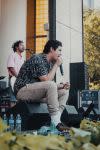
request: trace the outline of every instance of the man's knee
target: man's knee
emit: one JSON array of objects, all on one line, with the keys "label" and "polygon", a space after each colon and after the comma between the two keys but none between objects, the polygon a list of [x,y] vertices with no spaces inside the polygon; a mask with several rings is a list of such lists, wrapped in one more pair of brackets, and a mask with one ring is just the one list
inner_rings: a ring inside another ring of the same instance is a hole
[{"label": "man's knee", "polygon": [[69,95],[69,90],[65,90],[64,88],[64,95],[68,95],[67,96]]},{"label": "man's knee", "polygon": [[56,89],[57,91],[57,84],[53,81],[48,81],[48,88]]},{"label": "man's knee", "polygon": [[63,89],[59,90],[58,91],[60,96],[67,95],[69,95],[69,90]]}]

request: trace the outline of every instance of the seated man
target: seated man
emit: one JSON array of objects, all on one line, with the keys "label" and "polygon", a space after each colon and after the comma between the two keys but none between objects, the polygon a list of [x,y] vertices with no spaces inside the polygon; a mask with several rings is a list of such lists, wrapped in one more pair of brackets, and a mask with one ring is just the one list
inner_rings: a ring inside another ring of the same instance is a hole
[{"label": "seated man", "polygon": [[13,89],[14,83],[21,67],[24,62],[24,58],[22,56],[22,52],[23,52],[25,48],[24,49],[23,41],[19,41],[21,40],[17,41],[13,44],[12,49],[13,47],[13,52],[9,55],[7,63],[7,67],[9,75],[10,80],[10,84],[12,88],[13,91]]},{"label": "seated man", "polygon": [[18,100],[24,101],[27,100],[35,102],[43,102],[47,103],[49,114],[50,112],[51,120],[59,130],[63,130],[64,129],[64,125],[62,124],[60,120],[61,114],[65,107],[67,99],[68,99],[68,91],[64,88],[69,88],[69,85],[61,84],[60,87],[57,87],[56,83],[53,81],[58,67],[62,64],[62,60],[60,56],[61,54],[61,48],[62,44],[60,41],[54,40],[49,40],[44,47],[43,53],[34,55],[28,60],[27,60],[21,68],[16,80],[14,87],[14,91]]}]

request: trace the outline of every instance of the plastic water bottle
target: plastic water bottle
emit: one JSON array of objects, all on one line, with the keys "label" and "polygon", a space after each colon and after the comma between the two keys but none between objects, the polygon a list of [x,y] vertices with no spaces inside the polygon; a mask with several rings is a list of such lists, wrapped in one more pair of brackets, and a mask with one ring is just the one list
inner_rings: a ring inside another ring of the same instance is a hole
[{"label": "plastic water bottle", "polygon": [[50,129],[53,133],[54,132],[56,128],[54,123],[52,121],[50,125]]},{"label": "plastic water bottle", "polygon": [[10,131],[13,131],[14,129],[14,118],[13,114],[11,114],[9,120]]},{"label": "plastic water bottle", "polygon": [[50,128],[50,134],[54,134],[58,135],[59,133],[59,132],[56,127],[54,123],[52,122],[51,121]]},{"label": "plastic water bottle", "polygon": [[17,114],[16,119],[16,130],[17,132],[21,132],[21,122],[22,122],[20,114]]},{"label": "plastic water bottle", "polygon": [[5,113],[3,117],[3,121],[7,126],[7,117]]}]

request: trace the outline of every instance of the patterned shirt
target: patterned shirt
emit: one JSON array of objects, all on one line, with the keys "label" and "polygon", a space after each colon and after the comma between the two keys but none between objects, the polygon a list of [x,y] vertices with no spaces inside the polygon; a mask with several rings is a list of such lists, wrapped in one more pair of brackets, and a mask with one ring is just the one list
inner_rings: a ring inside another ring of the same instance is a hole
[{"label": "patterned shirt", "polygon": [[51,69],[53,65],[51,65],[53,64],[48,62],[46,54],[36,54],[34,55],[22,65],[22,66],[19,73],[14,86],[14,90],[15,96],[19,90],[27,84],[38,82],[40,82],[40,81],[39,77],[45,75],[47,75]]}]

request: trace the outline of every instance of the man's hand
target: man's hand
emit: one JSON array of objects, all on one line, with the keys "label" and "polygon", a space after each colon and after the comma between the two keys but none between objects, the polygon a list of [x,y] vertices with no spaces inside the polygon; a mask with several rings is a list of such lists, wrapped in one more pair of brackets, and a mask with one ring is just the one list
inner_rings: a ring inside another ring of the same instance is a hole
[{"label": "man's hand", "polygon": [[62,63],[62,58],[60,57],[59,56],[56,62],[57,66],[60,66]]},{"label": "man's hand", "polygon": [[66,90],[70,88],[70,85],[67,81],[64,85],[63,83],[63,89],[67,89]]},{"label": "man's hand", "polygon": [[60,89],[64,89],[68,90],[70,88],[70,84],[67,82],[65,83],[60,83],[58,86],[59,91]]},{"label": "man's hand", "polygon": [[17,76],[17,75],[16,71],[14,67],[8,67],[8,70],[11,72],[12,76],[18,77]]}]

